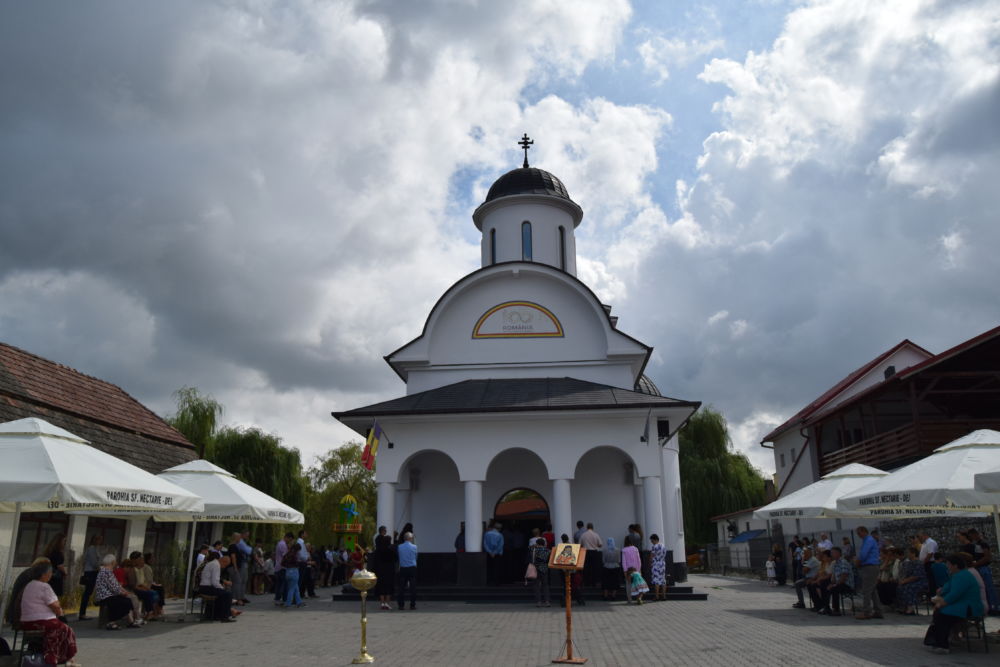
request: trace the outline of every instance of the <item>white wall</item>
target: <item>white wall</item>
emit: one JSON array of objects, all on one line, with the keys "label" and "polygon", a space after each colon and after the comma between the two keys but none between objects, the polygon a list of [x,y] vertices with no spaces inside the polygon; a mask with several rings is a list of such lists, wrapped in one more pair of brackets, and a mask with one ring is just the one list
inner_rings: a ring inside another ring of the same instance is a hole
[{"label": "white wall", "polygon": [[576,255],[573,216],[561,207],[540,203],[543,199],[535,197],[520,197],[515,200],[492,209],[482,220],[482,231],[481,254],[482,266],[490,266],[490,231],[496,229],[496,262],[522,261],[522,223],[529,220],[532,231],[532,261],[560,268],[560,252],[558,228],[563,226],[566,244],[565,270],[569,273],[576,275]]},{"label": "white wall", "polygon": [[[815,471],[818,466],[816,459],[816,449],[813,442],[806,448],[806,439],[799,433],[797,429],[793,428],[780,435],[774,443],[775,468],[777,477],[777,487],[782,496],[809,485],[816,481]],[[795,466],[795,461],[792,455],[794,450],[796,457],[805,452],[801,461]],[[782,455],[784,459],[784,466],[781,465]]]},{"label": "white wall", "polygon": [[[460,522],[464,519],[464,492],[455,465],[446,455],[428,450],[412,458],[400,473],[397,500],[397,513],[401,518],[399,525],[391,530],[399,530],[407,521],[414,524],[415,544],[425,552],[444,552],[453,551],[454,540],[459,531]],[[414,469],[419,470],[419,481],[417,490],[410,489],[410,476]]]},{"label": "white wall", "polygon": [[926,359],[931,356],[906,345],[895,352],[888,358],[871,370],[830,400],[822,409],[824,412],[847,401],[852,397],[875,385],[882,383],[885,379],[884,374],[886,369],[890,366],[894,366],[897,373]]},{"label": "white wall", "polygon": [[[421,336],[393,354],[392,361],[407,374],[413,371],[413,380],[406,385],[408,394],[450,384],[464,379],[504,377],[507,373],[517,377],[553,377],[566,376],[631,389],[647,353],[645,347],[611,327],[604,309],[587,288],[566,274],[535,263],[517,263],[475,273],[449,290],[431,314]],[[494,307],[512,301],[528,301],[549,310],[558,320],[563,330],[563,337],[472,338],[478,320]]]},{"label": "white wall", "polygon": [[[629,524],[639,522],[635,511],[633,474],[629,459],[618,450],[607,447],[599,447],[588,452],[578,461],[572,485],[573,525],[576,521],[593,522],[595,531],[604,539],[612,536],[620,549]],[[626,465],[628,465],[629,481],[626,483]]]}]

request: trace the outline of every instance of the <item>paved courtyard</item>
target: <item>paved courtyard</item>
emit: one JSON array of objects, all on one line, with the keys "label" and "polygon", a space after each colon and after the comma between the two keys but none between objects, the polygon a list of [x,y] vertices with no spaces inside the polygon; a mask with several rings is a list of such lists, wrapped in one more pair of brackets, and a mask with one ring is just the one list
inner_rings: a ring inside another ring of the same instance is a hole
[{"label": "paved courtyard", "polygon": [[[889,615],[886,620],[860,622],[848,617],[825,617],[790,607],[795,595],[787,588],[769,588],[761,582],[733,578],[692,576],[689,584],[710,594],[708,601],[648,603],[640,607],[594,602],[573,611],[576,651],[593,665],[811,665],[1000,665],[1000,644],[991,644],[991,655],[983,654],[981,641],[970,654],[962,646],[947,657],[926,653],[920,643],[929,618]],[[306,608],[285,611],[272,606],[268,597],[257,597],[237,623],[226,624],[171,621],[115,632],[97,630],[93,623],[76,624],[80,651],[77,659],[86,667],[128,665],[151,667],[186,665],[346,665],[357,655],[359,644],[359,611],[357,603],[331,602],[328,597],[310,601]],[[546,665],[561,652],[565,618],[561,608],[538,609],[529,604],[471,604],[426,602],[415,612],[384,612],[369,604],[369,649],[379,664],[430,665]],[[988,628],[995,631],[1000,623],[989,618]]]}]

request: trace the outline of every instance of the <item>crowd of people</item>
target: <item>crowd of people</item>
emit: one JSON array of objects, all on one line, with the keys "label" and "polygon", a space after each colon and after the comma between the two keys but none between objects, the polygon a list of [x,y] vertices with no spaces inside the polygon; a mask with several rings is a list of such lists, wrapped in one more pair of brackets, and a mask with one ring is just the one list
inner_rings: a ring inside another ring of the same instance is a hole
[{"label": "crowd of people", "polygon": [[[842,545],[835,547],[825,532],[819,540],[795,537],[787,546],[797,600],[792,607],[806,609],[804,594],[808,593],[814,613],[838,616],[842,614],[840,600],[845,596],[858,596],[860,609],[854,616],[859,620],[882,619],[888,610],[904,615],[917,615],[920,603],[933,608],[932,619],[924,639],[924,645],[933,652],[948,653],[954,636],[961,632],[967,620],[1000,614],[1000,600],[991,572],[992,550],[976,528],[960,531],[954,536],[959,548],[949,554],[944,553],[935,539],[923,530],[905,538],[903,545],[895,545],[880,536],[878,530],[869,531],[863,526],[855,530],[860,541],[856,555],[850,537],[844,536]],[[774,585],[784,585],[787,580],[783,548],[776,544],[766,566],[768,582]]]}]

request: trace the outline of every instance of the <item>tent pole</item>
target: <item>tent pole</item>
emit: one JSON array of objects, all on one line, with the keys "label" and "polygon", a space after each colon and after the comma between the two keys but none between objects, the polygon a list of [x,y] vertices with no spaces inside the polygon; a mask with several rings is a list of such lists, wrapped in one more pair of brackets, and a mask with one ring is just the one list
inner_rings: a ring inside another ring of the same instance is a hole
[{"label": "tent pole", "polygon": [[1000,539],[1000,505],[995,504],[993,507],[993,516],[995,532],[994,539],[992,543],[997,544]]},{"label": "tent pole", "polygon": [[193,562],[193,554],[196,526],[197,521],[192,518],[192,522],[189,541],[189,554],[186,571],[185,584],[184,614],[193,613],[193,609],[189,611],[188,606],[190,593],[192,566]]},{"label": "tent pole", "polygon": [[0,590],[0,628],[2,628],[2,622],[5,604],[8,598],[11,584],[10,580],[17,542],[22,506],[22,502],[16,502],[12,530],[12,539],[5,562]]}]

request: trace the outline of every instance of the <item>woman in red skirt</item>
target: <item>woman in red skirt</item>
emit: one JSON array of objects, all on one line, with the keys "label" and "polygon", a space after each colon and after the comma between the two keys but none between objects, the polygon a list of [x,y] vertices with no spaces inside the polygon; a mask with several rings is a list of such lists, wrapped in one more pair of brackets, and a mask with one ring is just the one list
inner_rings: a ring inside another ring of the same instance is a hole
[{"label": "woman in red skirt", "polygon": [[64,663],[69,667],[80,667],[73,659],[77,652],[75,633],[60,618],[64,616],[57,597],[49,583],[53,575],[52,563],[43,563],[33,567],[31,571],[31,579],[20,594],[20,626],[22,630],[43,630],[43,658],[46,664],[54,665]]}]

